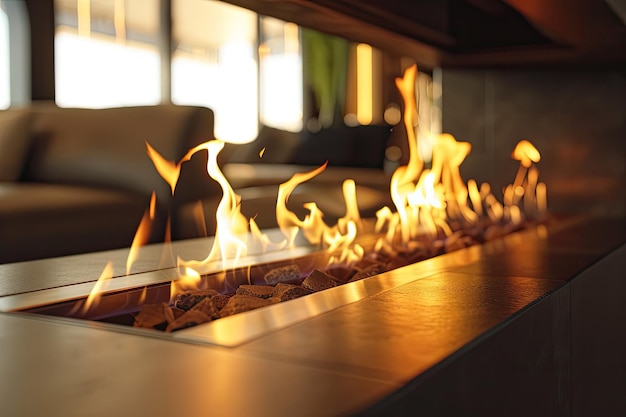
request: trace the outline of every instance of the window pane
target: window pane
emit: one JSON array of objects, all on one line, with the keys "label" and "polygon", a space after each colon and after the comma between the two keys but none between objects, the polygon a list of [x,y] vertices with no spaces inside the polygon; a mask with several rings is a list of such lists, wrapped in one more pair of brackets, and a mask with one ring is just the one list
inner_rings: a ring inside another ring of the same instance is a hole
[{"label": "window pane", "polygon": [[5,109],[9,107],[10,103],[10,77],[9,38],[9,34],[8,17],[4,10],[0,7],[0,109]]},{"label": "window pane", "polygon": [[159,2],[152,0],[101,0],[97,2],[86,0],[55,0],[57,25],[55,43],[56,100],[60,106],[92,107],[91,108],[157,104],[161,101],[160,72],[160,60],[158,42]]},{"label": "window pane", "polygon": [[259,49],[260,75],[260,121],[265,125],[280,129],[296,132],[302,130],[303,114],[303,93],[302,60],[298,26],[292,23],[288,23],[272,18],[264,17],[261,21],[261,43]]},{"label": "window pane", "polygon": [[218,138],[231,142],[248,142],[256,138],[258,131],[258,68],[256,56],[257,34],[257,15],[251,11],[220,2],[201,0],[177,0],[172,3],[173,37],[176,47],[172,59],[172,101],[177,104],[203,105],[212,109],[215,113],[215,133]]}]

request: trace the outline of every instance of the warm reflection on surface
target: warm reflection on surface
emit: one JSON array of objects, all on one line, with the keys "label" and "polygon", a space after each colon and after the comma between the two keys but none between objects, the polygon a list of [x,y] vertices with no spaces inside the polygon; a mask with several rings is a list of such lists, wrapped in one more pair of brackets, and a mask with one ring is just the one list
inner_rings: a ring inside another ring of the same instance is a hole
[{"label": "warm reflection on surface", "polygon": [[[289,357],[332,363],[348,364],[369,370],[372,376],[385,376],[403,383],[456,351],[480,334],[514,314],[529,303],[559,285],[552,281],[510,277],[486,278],[473,275],[445,272],[420,279],[378,294],[318,317],[299,326],[296,331],[282,331],[269,334],[245,345],[244,349],[268,353],[272,351],[288,352]],[[412,266],[390,273],[398,275],[411,274]],[[325,334],[323,338],[315,336],[320,334]]]}]

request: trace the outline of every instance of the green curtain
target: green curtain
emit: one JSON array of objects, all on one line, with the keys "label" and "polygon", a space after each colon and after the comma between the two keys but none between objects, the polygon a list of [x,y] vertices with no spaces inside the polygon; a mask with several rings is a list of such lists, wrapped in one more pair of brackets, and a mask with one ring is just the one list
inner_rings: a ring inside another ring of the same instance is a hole
[{"label": "green curtain", "polygon": [[343,115],[345,104],[349,45],[347,40],[332,36],[308,29],[303,28],[302,33],[304,82],[306,89],[313,94],[318,120],[324,128],[334,125],[342,124]]}]

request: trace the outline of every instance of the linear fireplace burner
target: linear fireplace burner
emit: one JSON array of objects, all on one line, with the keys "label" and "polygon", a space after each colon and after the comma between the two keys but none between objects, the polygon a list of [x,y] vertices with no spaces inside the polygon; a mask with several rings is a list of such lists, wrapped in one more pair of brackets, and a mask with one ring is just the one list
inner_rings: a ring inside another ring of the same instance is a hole
[{"label": "linear fireplace burner", "polygon": [[[357,269],[343,266],[326,267],[331,254],[308,247],[303,247],[292,257],[277,253],[255,256],[239,261],[246,266],[235,267],[225,270],[211,270],[211,265],[207,265],[207,272],[202,274],[200,283],[196,284],[197,290],[190,290],[191,294],[202,294],[208,290],[229,296],[240,293],[262,297],[258,290],[279,284],[306,290],[298,292],[294,299],[300,296],[315,297],[317,290],[330,288],[303,287],[303,281],[310,276],[314,277],[319,273],[323,282],[329,278],[333,280],[332,287],[349,284],[350,291],[337,292],[340,296],[322,307],[316,305],[315,312],[303,311],[294,314],[290,309],[293,302],[281,307],[274,324],[268,326],[275,330],[373,295],[372,289],[367,281],[358,281],[408,265],[415,264],[446,252],[446,242],[442,240],[431,242],[429,254],[423,251],[394,259],[387,257],[385,271],[379,263],[373,272],[358,275]],[[171,287],[176,273],[171,268],[127,277],[120,277],[120,282],[113,281],[110,289],[102,293],[100,299],[87,310],[83,310],[86,299],[85,291],[93,283],[81,284],[64,288],[61,290],[74,290],[74,294],[65,294],[57,289],[44,290],[38,294],[23,294],[12,297],[18,302],[15,310],[41,315],[85,320],[115,326],[133,326],[143,306],[157,306],[170,304],[176,312],[176,300],[171,295]],[[224,331],[234,321],[239,320],[231,313],[206,324],[200,323],[197,329],[179,330],[174,337],[180,340],[191,340],[234,347],[267,331],[267,326],[251,327],[240,333]],[[460,254],[482,253],[489,248],[499,244],[500,239],[461,250]],[[547,233],[546,224],[527,225],[526,230],[510,237]],[[298,275],[272,281],[268,276],[285,269],[298,271]],[[573,219],[557,219],[548,220],[551,229],[558,229],[570,223]],[[378,285],[374,293],[379,293],[400,284],[403,280],[392,279],[389,285]],[[243,312],[271,304],[267,303],[253,308],[242,308]],[[428,272],[428,262],[423,262],[424,267],[420,269]],[[372,265],[375,261],[371,261],[362,265]],[[181,327],[192,327],[195,322]],[[259,317],[265,316],[259,311]],[[378,255],[370,251],[370,255]]]},{"label": "linear fireplace burner", "polygon": [[[353,415],[403,415],[418,411],[424,415],[565,415],[593,410],[609,415],[621,415],[625,337],[614,325],[626,319],[622,306],[625,287],[624,221],[616,219],[587,219],[552,216],[547,223],[314,294],[171,333],[165,333],[100,321],[70,319],[31,311],[72,309],[65,300],[76,300],[88,293],[94,282],[83,283],[75,275],[70,286],[55,267],[55,260],[1,266],[0,333],[4,343],[0,361],[3,402],[7,415],[86,415],[98,410],[121,415],[149,410],[152,415],[193,414],[208,407],[225,415],[293,415],[314,416]],[[109,301],[116,308],[133,303],[147,284],[151,297],[169,297],[168,281],[176,277],[172,268],[113,278]],[[38,268],[48,281],[41,289],[35,278],[8,293],[4,278],[14,273],[23,277]],[[250,259],[251,265],[270,265],[280,261],[269,256]],[[97,253],[73,258],[89,266],[100,259]],[[241,392],[251,393],[254,401],[233,401]],[[313,252],[301,251],[295,258],[307,259]],[[46,398],[45,411],[41,408],[39,398]],[[109,302],[105,296],[100,306],[104,308]]]},{"label": "linear fireplace burner", "polygon": [[[362,219],[357,205],[355,180],[347,179],[341,184],[347,213],[333,225],[325,224],[324,215],[314,201],[304,204],[309,213],[302,220],[287,207],[289,197],[298,185],[315,177],[326,169],[327,163],[307,172],[298,172],[279,186],[276,204],[277,233],[282,233],[282,239],[272,239],[259,228],[253,218],[249,219],[241,213],[241,197],[236,194],[219,167],[218,156],[225,144],[219,140],[212,140],[193,147],[178,161],[168,161],[147,143],[147,152],[157,171],[170,186],[174,196],[182,166],[198,152],[208,152],[207,173],[222,188],[222,196],[215,212],[217,225],[211,249],[204,261],[179,261],[166,277],[153,277],[127,286],[116,281],[105,290],[100,289],[112,278],[113,265],[110,261],[88,295],[78,293],[64,299],[41,300],[15,309],[48,315],[77,318],[170,331],[181,331],[187,328],[278,302],[282,302],[373,276],[441,254],[493,239],[545,219],[547,213],[546,184],[540,181],[536,164],[542,159],[539,152],[528,140],[519,140],[510,157],[520,162],[514,180],[504,188],[502,202],[495,197],[489,184],[463,181],[459,167],[472,149],[468,142],[458,142],[451,134],[439,134],[433,144],[431,160],[427,165],[418,151],[419,141],[413,128],[416,107],[415,90],[417,67],[413,65],[394,81],[405,103],[404,118],[409,154],[407,165],[397,167],[390,180],[390,194],[395,210],[386,205],[376,212],[376,219]],[[128,256],[127,269],[131,266],[151,227],[156,199],[153,193],[148,209],[141,221]],[[297,237],[305,238],[310,245],[306,256],[288,257],[280,253],[283,248],[292,246]],[[261,259],[244,260],[251,244],[258,244],[265,255],[267,248],[280,261]],[[180,293],[180,288],[189,289],[191,279],[194,293]],[[230,346],[246,340],[230,341]],[[232,258],[233,268],[227,265]],[[243,267],[239,262],[244,255]],[[212,268],[206,265],[217,262]]]},{"label": "linear fireplace burner", "polygon": [[[377,237],[373,234],[361,238],[360,243],[369,250],[362,260],[354,264],[328,264],[334,254],[307,246],[297,248],[295,252],[269,253],[236,261],[239,266],[215,271],[215,265],[205,265],[206,271],[194,285],[194,289],[183,292],[172,298],[172,287],[176,282],[172,275],[166,275],[155,281],[149,276],[172,270],[159,271],[127,277],[120,277],[121,284],[114,280],[109,290],[102,292],[95,304],[85,309],[87,297],[75,295],[85,291],[86,284],[75,285],[76,293],[61,299],[58,289],[43,291],[40,297],[31,298],[31,294],[17,295],[18,304],[20,299],[31,306],[16,308],[21,311],[49,316],[70,318],[117,325],[130,326],[136,325],[144,311],[142,307],[149,311],[163,307],[182,314],[193,307],[207,293],[227,296],[225,303],[234,296],[245,294],[244,299],[264,301],[251,307],[246,305],[227,314],[223,308],[214,320],[222,320],[236,314],[309,295],[350,283],[350,291],[322,308],[316,307],[316,314],[371,296],[373,291],[365,284],[358,281],[459,249],[485,241],[483,236],[465,234],[461,238],[456,235],[453,239],[425,240],[416,250],[388,255],[373,250]],[[203,342],[233,346],[244,342],[255,336],[254,329],[249,329],[244,334],[225,340],[208,332],[201,337]],[[287,312],[279,321],[281,328],[311,316],[310,312],[302,315]],[[501,227],[501,234],[511,233],[513,228],[520,230],[522,225]],[[180,330],[200,323],[186,322],[174,330]],[[164,330],[167,322],[160,326],[141,326]],[[143,285],[135,284],[142,278],[148,278]],[[270,298],[267,293],[271,287],[275,296]],[[196,299],[190,305],[186,294]],[[391,286],[377,287],[377,293]],[[527,228],[546,227],[528,224]],[[185,339],[185,331],[176,336]],[[393,280],[391,285],[398,285],[397,281]],[[130,282],[136,283],[129,287]]]}]

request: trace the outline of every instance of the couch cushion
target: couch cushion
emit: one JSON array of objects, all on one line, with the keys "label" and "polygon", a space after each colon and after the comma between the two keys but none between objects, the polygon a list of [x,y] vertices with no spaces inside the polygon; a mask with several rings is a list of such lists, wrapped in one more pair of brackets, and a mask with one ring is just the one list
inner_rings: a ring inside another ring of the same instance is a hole
[{"label": "couch cushion", "polygon": [[157,190],[160,204],[168,204],[167,196],[171,193],[167,184],[156,171],[146,152],[146,141],[168,160],[179,160],[192,146],[213,138],[213,112],[209,109],[200,107],[167,105],[101,109],[59,108],[53,105],[33,105],[33,146],[25,176],[26,180],[53,183],[93,185],[127,190],[149,196],[153,190]]},{"label": "couch cushion", "polygon": [[[13,183],[0,183],[0,263],[12,262],[118,248],[129,247],[142,216],[150,202],[136,194],[88,187],[47,184]],[[162,235],[162,230],[154,233]]]},{"label": "couch cushion", "polygon": [[0,181],[15,181],[20,177],[24,164],[30,142],[28,133],[30,114],[27,110],[23,109],[6,110],[0,111]]}]

